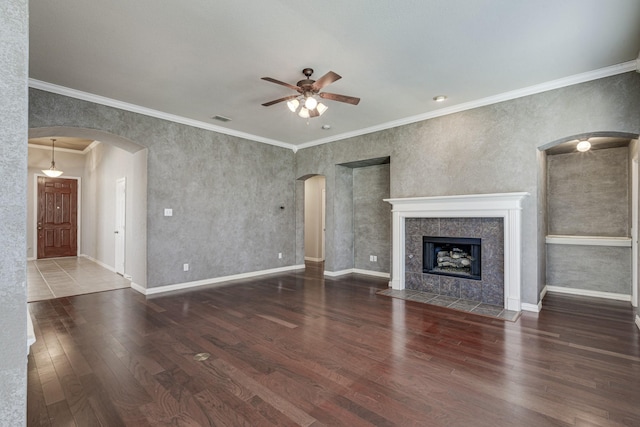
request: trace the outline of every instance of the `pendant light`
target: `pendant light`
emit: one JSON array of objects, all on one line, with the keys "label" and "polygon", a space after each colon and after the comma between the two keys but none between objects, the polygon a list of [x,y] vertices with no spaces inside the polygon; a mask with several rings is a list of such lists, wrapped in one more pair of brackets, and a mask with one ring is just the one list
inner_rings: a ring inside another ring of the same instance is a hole
[{"label": "pendant light", "polygon": [[56,169],[55,164],[54,155],[55,143],[56,139],[51,138],[52,144],[52,156],[51,165],[49,169],[43,169],[42,172],[49,177],[54,177],[52,178],[58,177],[63,174],[63,171]]}]

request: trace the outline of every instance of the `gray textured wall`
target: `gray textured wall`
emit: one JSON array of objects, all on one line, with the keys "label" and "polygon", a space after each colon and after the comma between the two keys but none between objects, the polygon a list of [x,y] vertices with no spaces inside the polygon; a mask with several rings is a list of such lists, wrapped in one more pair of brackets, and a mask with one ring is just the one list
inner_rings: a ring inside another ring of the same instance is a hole
[{"label": "gray textured wall", "polygon": [[[44,128],[59,126],[95,129],[123,137],[147,148],[147,286],[152,287],[207,279],[292,265],[295,261],[295,208],[294,153],[289,150],[166,121],[37,90],[30,89],[29,127]],[[173,217],[163,217],[164,208],[173,208]],[[183,272],[182,263],[190,263],[190,271]],[[278,252],[283,253],[283,259],[278,259]]]},{"label": "gray textured wall", "polygon": [[547,156],[547,190],[549,235],[570,235],[624,237],[630,237],[629,198],[629,151],[627,147],[613,148]]},{"label": "gray textured wall", "polygon": [[6,184],[0,195],[0,217],[2,221],[2,232],[0,238],[0,342],[0,424],[8,426],[26,426],[27,330],[26,271],[27,165],[27,86],[28,54],[28,4],[26,0],[7,0],[0,3],[0,67],[3,71],[0,75],[0,126],[2,130],[2,141],[0,145],[0,179]]},{"label": "gray textured wall", "polygon": [[[373,166],[353,168],[354,227],[354,268],[379,272],[390,273],[391,253],[391,205],[382,200],[390,197],[390,164],[382,164]],[[377,255],[377,262],[370,261],[370,255]]]},{"label": "gray textured wall", "polygon": [[547,249],[547,285],[584,290],[615,293],[627,295],[631,295],[631,248],[621,247],[581,246],[548,244]]},{"label": "gray textured wall", "polygon": [[[327,144],[299,150],[296,157],[296,176],[319,172],[327,177],[327,206],[334,201],[336,189],[334,165],[366,159],[391,156],[391,197],[408,197],[525,191],[531,194],[523,203],[523,272],[522,301],[536,304],[545,282],[544,270],[539,269],[541,255],[544,251],[544,240],[540,238],[539,226],[545,227],[538,213],[539,161],[537,148],[568,136],[597,131],[640,132],[640,74],[631,72],[445,116]],[[327,243],[326,252],[327,262],[343,249]],[[332,217],[338,210],[327,211],[328,233],[334,221]],[[296,208],[302,210],[299,202]]]}]

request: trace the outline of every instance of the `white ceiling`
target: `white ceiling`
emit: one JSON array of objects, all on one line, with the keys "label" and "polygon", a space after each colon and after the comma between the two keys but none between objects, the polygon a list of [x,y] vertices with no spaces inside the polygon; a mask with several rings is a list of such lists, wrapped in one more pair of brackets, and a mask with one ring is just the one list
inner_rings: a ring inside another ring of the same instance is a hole
[{"label": "white ceiling", "polygon": [[[216,1],[212,0],[31,0],[30,5],[30,86],[89,99],[277,145],[302,147],[338,139],[520,95],[634,69],[640,46],[640,0],[348,0],[259,0]],[[304,120],[291,113],[283,102],[266,108],[260,104],[295,93],[291,89],[261,80],[264,75],[293,84],[303,78],[302,68],[312,67],[316,79],[331,70],[344,77],[324,90],[362,98],[358,107],[328,100],[329,110],[321,117]],[[227,124],[210,119],[216,114],[233,119]],[[444,103],[435,103],[432,97],[443,94],[449,97]]]}]

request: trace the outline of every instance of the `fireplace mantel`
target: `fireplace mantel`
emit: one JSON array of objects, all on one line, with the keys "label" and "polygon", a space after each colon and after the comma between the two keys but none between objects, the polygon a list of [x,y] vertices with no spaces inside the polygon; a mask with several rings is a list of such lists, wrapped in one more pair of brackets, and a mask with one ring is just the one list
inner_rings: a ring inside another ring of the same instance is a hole
[{"label": "fireplace mantel", "polygon": [[405,218],[435,218],[486,217],[503,218],[504,230],[504,307],[509,310],[521,311],[521,220],[522,200],[530,194],[523,192],[508,193],[402,198],[387,199],[383,200],[393,205],[392,270],[392,278],[389,285],[394,289],[405,289]]}]

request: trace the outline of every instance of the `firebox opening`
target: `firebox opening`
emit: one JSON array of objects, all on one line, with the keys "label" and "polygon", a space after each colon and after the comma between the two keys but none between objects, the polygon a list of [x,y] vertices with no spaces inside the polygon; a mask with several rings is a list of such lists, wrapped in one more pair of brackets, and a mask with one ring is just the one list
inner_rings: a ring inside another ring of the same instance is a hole
[{"label": "firebox opening", "polygon": [[468,279],[481,280],[481,239],[477,238],[456,238],[423,236],[423,272],[425,273],[467,278]]}]

